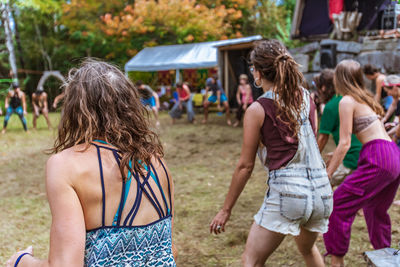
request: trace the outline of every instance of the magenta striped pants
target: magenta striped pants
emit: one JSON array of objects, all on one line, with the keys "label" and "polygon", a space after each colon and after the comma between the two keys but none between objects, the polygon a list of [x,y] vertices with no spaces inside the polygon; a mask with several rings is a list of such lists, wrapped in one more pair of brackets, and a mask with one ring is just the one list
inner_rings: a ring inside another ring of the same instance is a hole
[{"label": "magenta striped pants", "polygon": [[360,155],[357,169],[350,175],[343,182],[334,193],[333,199],[334,203],[334,208],[329,220],[328,232],[323,235],[327,253],[337,256],[344,256],[347,252],[349,247],[351,232],[351,227],[356,215],[357,211],[362,208],[367,225],[370,241],[375,249],[390,247],[391,243],[391,223],[389,214],[387,212],[393,201],[400,183],[400,151],[394,142],[390,142],[385,140],[373,140],[363,145]]}]

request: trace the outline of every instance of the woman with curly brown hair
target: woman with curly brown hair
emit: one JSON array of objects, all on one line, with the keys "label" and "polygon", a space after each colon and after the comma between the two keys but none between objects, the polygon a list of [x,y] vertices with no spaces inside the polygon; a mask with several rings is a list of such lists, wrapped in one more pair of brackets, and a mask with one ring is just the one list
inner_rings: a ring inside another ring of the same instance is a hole
[{"label": "woman with curly brown hair", "polygon": [[266,161],[262,163],[269,169],[269,188],[259,212],[254,216],[254,221],[247,240],[245,251],[242,258],[244,266],[264,266],[265,262],[288,234],[295,236],[295,241],[308,266],[324,266],[322,258],[315,244],[318,234],[327,232],[328,220],[332,207],[332,191],[322,158],[319,152],[315,137],[316,131],[316,110],[309,93],[301,85],[304,78],[298,69],[298,65],[279,41],[273,40],[258,42],[250,55],[251,65],[251,72],[255,80],[255,86],[263,89],[264,94],[247,109],[244,120],[244,129],[242,150],[240,158],[233,175],[231,184],[223,207],[210,224],[210,231],[218,234],[225,230],[225,225],[231,214],[231,210],[251,175],[254,165],[255,158],[260,142],[267,148]]},{"label": "woman with curly brown hair", "polygon": [[32,248],[17,253],[9,261],[7,266],[171,266],[175,266],[172,250],[173,182],[163,159],[163,149],[157,135],[150,130],[147,110],[141,105],[138,91],[122,72],[112,65],[100,61],[86,60],[79,69],[70,70],[68,82],[65,86],[65,98],[56,141],[52,150],[55,154],[47,161],[46,181],[47,191],[52,217],[52,223],[50,237],[50,251],[48,259],[40,260],[32,256]]},{"label": "woman with curly brown hair", "polygon": [[350,147],[351,141],[351,134],[354,133],[362,144],[357,169],[344,180],[334,193],[334,208],[329,220],[329,230],[324,236],[325,245],[328,253],[332,255],[332,266],[344,266],[344,257],[348,250],[350,240],[352,223],[358,210],[362,208],[367,225],[370,239],[372,244],[375,249],[390,247],[391,243],[391,226],[390,217],[387,212],[395,197],[400,181],[400,152],[397,146],[390,138],[386,132],[380,117],[383,113],[383,108],[365,89],[362,69],[358,62],[351,60],[344,60],[336,66],[334,81],[336,91],[343,96],[339,104],[340,128],[340,140],[327,169],[327,174],[331,177],[342,161]]}]

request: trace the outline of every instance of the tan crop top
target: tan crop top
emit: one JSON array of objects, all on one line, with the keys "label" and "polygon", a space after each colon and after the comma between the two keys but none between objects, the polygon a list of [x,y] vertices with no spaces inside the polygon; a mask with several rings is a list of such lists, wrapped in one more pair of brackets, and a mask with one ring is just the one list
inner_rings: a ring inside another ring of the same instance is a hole
[{"label": "tan crop top", "polygon": [[380,116],[379,116],[375,114],[373,115],[363,116],[355,118],[354,117],[353,124],[353,133],[356,134],[367,128],[369,126],[375,121],[380,119]]}]

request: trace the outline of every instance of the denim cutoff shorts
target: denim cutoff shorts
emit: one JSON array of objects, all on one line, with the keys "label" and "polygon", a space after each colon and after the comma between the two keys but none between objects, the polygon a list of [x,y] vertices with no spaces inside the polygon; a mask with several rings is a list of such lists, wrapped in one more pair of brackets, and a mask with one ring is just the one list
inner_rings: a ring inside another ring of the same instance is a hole
[{"label": "denim cutoff shorts", "polygon": [[300,228],[302,227],[309,231],[323,233],[327,232],[329,217],[333,208],[333,194],[329,179],[325,169],[295,168],[286,168],[269,172],[269,178],[268,182],[269,186],[262,205],[259,211],[254,217],[256,224],[271,231],[285,234],[290,234],[296,236],[300,234]]}]

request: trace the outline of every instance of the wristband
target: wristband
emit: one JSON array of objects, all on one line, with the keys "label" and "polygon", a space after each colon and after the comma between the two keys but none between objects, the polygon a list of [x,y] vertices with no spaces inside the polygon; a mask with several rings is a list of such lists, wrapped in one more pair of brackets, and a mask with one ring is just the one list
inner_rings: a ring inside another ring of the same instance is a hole
[{"label": "wristband", "polygon": [[23,256],[28,255],[32,256],[33,255],[27,252],[23,253],[17,258],[17,259],[15,263],[14,267],[17,267]]}]

